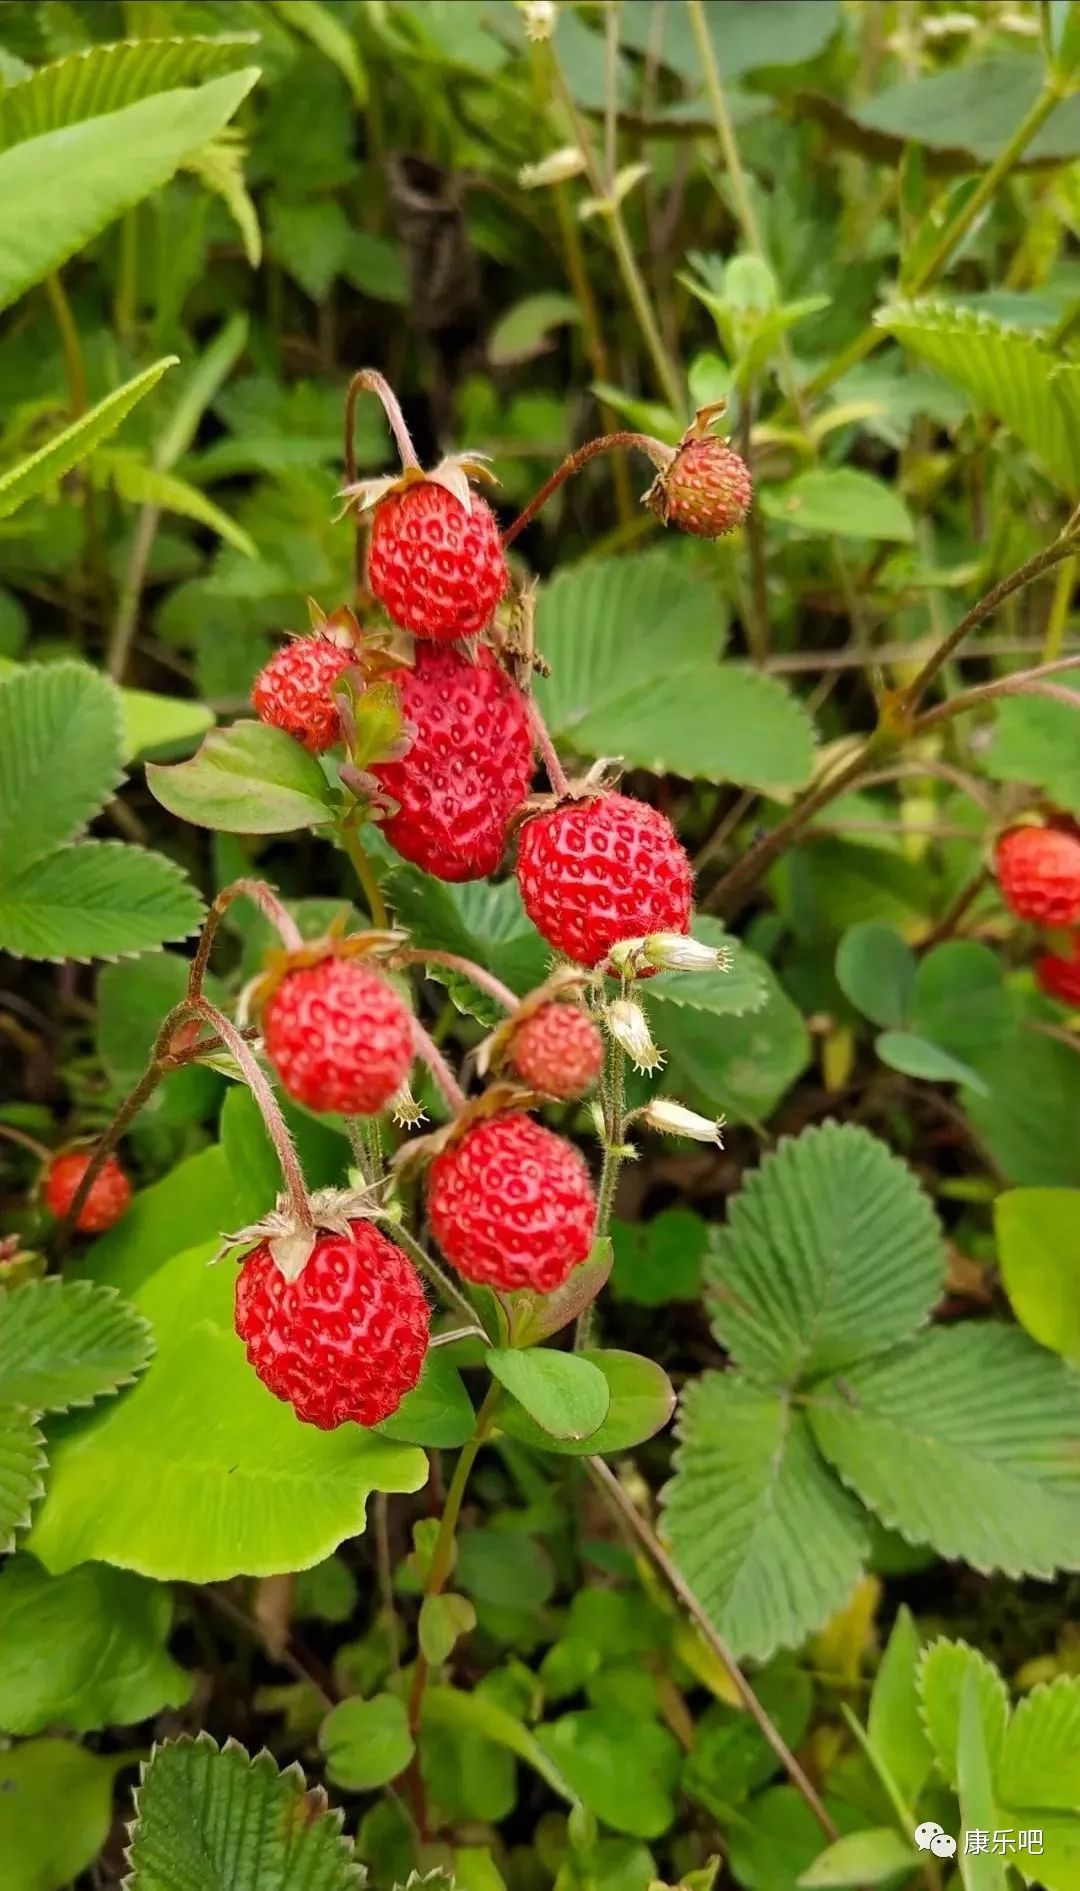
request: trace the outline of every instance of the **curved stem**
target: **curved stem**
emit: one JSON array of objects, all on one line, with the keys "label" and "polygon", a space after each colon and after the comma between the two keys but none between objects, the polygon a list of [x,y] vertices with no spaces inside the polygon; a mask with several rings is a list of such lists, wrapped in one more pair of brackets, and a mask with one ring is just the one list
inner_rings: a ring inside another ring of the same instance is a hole
[{"label": "curved stem", "polygon": [[216,934],[222,918],[229,907],[238,897],[250,898],[274,925],[286,949],[293,952],[303,945],[302,937],[295,922],[267,883],[251,879],[241,879],[232,883],[218,895],[209,909],[189,975],[188,996],[193,1002],[200,999],[205,975]]},{"label": "curved stem", "polygon": [[915,720],[912,731],[913,735],[920,735],[957,715],[1003,696],[1018,694],[1036,694],[1062,703],[1067,707],[1080,711],[1080,693],[1044,680],[1052,675],[1080,667],[1080,655],[1058,659],[1036,668],[974,687],[926,712]]},{"label": "curved stem", "polygon": [[1063,560],[1072,556],[1076,547],[1076,533],[1068,533],[1051,542],[1039,553],[1004,578],[979,600],[932,653],[902,697],[903,708],[909,716],[916,710],[927,688],[965,637],[1011,596]]},{"label": "curved stem", "polygon": [[355,825],[347,821],[339,827],[342,845],[354,869],[366,902],[373,926],[380,930],[388,930],[390,924],[387,908],[367,854],[360,840]]},{"label": "curved stem", "polygon": [[752,1689],[723,1637],[715,1628],[696,1595],[603,1458],[591,1456],[586,1459],[586,1468],[609,1503],[617,1510],[668,1583],[728,1675],[747,1710],[826,1836],[833,1842],[840,1834],[808,1777]]},{"label": "curved stem", "polygon": [[344,460],[347,485],[357,484],[354,431],[356,405],[359,395],[364,392],[374,394],[382,406],[399,452],[403,468],[416,468],[420,463],[399,403],[390,385],[377,370],[366,368],[352,375],[346,391],[344,425]]},{"label": "curved stem", "polygon": [[[614,1202],[618,1177],[623,1161],[622,1147],[625,1134],[625,1085],[626,1059],[623,1045],[609,1033],[607,1047],[607,1065],[604,1088],[605,1137],[603,1161],[597,1200],[597,1212],[594,1241],[606,1235]],[[574,1347],[577,1352],[587,1349],[594,1338],[596,1320],[596,1302],[594,1298],[580,1313],[575,1326]]]},{"label": "curved stem", "polygon": [[24,1132],[10,1125],[0,1123],[0,1137],[28,1151],[45,1164],[50,1162],[55,1152]]},{"label": "curved stem", "polygon": [[519,1003],[518,997],[494,975],[462,955],[437,950],[409,947],[400,956],[400,961],[407,964],[440,966],[459,972],[490,995],[508,1012],[516,1011]]},{"label": "curved stem", "polygon": [[562,798],[569,793],[569,783],[541,712],[533,697],[530,693],[524,697],[531,730],[545,767],[553,792]]},{"label": "curved stem", "polygon": [[729,918],[736,913],[773,863],[816,814],[861,777],[868,762],[883,751],[884,742],[878,731],[870,736],[846,765],[811,789],[783,820],[774,828],[719,881],[704,904],[708,911],[721,910]]},{"label": "curved stem", "polygon": [[417,1055],[429,1070],[454,1114],[459,1113],[466,1103],[465,1094],[435,1042],[418,1020],[413,1019],[413,1034]]},{"label": "curved stem", "polygon": [[506,548],[536,516],[557,489],[591,460],[604,453],[624,449],[635,449],[644,452],[659,472],[665,470],[673,455],[673,449],[652,437],[635,431],[622,430],[596,437],[568,455],[502,535],[502,545]]},{"label": "curved stem", "polygon": [[234,1024],[203,996],[192,1001],[187,1008],[210,1023],[238,1063],[258,1106],[279,1161],[291,1210],[298,1226],[312,1230],[314,1224],[304,1176],[292,1138],[273,1090],[244,1037]]}]

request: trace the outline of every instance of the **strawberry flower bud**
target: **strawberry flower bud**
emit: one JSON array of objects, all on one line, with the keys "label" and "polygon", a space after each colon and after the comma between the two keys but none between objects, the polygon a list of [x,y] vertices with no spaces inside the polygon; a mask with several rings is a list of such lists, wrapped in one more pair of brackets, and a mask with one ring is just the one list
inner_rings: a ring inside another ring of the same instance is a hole
[{"label": "strawberry flower bud", "polygon": [[671,932],[660,932],[649,936],[641,942],[641,953],[647,964],[659,970],[695,972],[700,971],[730,971],[732,962],[731,947],[711,947],[691,937]]},{"label": "strawberry flower bud", "polygon": [[723,1148],[722,1130],[725,1124],[724,1116],[717,1119],[702,1116],[670,1098],[661,1097],[651,1100],[641,1113],[642,1119],[651,1127],[663,1133],[680,1136],[707,1143]]},{"label": "strawberry flower bud", "polygon": [[611,1002],[607,1009],[606,1020],[612,1036],[628,1054],[636,1069],[645,1073],[651,1073],[662,1066],[663,1056],[652,1038],[646,1015],[640,1006],[633,1001],[622,999]]},{"label": "strawberry flower bud", "polygon": [[518,170],[518,185],[527,190],[564,183],[585,171],[585,157],[577,146],[566,146],[560,148],[538,163],[526,165]]}]

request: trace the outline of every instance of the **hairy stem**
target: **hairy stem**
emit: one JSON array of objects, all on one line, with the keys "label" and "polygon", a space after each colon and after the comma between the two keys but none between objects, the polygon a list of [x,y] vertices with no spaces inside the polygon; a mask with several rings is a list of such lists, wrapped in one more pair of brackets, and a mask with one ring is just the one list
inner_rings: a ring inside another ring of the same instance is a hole
[{"label": "hairy stem", "polygon": [[1074,655],[974,687],[924,713],[915,720],[912,730],[913,735],[920,735],[954,717],[1003,696],[1019,694],[1035,694],[1045,696],[1075,710],[1080,710],[1080,693],[1044,680],[1053,675],[1080,667],[1080,655]]},{"label": "hairy stem", "polygon": [[352,376],[346,391],[344,425],[344,458],[347,483],[351,485],[357,482],[357,469],[355,455],[355,410],[359,395],[364,392],[374,394],[382,406],[399,452],[403,468],[417,468],[420,464],[400,404],[393,390],[383,376],[375,369],[365,368]]},{"label": "hairy stem", "polygon": [[188,996],[193,1002],[200,999],[205,976],[217,931],[225,913],[235,900],[242,897],[250,899],[274,925],[286,950],[295,952],[304,942],[296,924],[268,883],[253,879],[241,879],[232,883],[218,894],[208,911],[189,975]]},{"label": "hairy stem", "polygon": [[565,797],[569,791],[569,783],[541,712],[533,697],[530,693],[525,698],[527,713],[534,740],[544,765],[553,792],[560,797]]},{"label": "hairy stem", "polygon": [[830,1842],[839,1836],[838,1830],[801,1765],[755,1694],[723,1637],[715,1628],[700,1601],[604,1459],[592,1455],[586,1459],[587,1468],[610,1505],[617,1510],[672,1589],[728,1675],[746,1709]]},{"label": "hairy stem", "polygon": [[460,973],[491,996],[508,1012],[517,1010],[519,998],[493,974],[462,955],[423,948],[408,947],[395,962],[420,966],[431,965],[440,966]]},{"label": "hairy stem", "polygon": [[[607,1065],[604,1087],[605,1138],[603,1161],[597,1199],[597,1214],[594,1239],[600,1239],[606,1234],[613,1206],[618,1178],[623,1159],[622,1146],[625,1133],[625,1051],[616,1038],[609,1034],[607,1046]],[[574,1348],[578,1351],[587,1349],[594,1337],[596,1322],[596,1304],[595,1299],[582,1310],[575,1325]]]},{"label": "hairy stem", "polygon": [[[391,1240],[409,1256],[420,1271],[430,1279],[447,1303],[461,1313],[472,1326],[477,1320],[477,1311],[461,1289],[402,1224],[388,1221],[388,1230]],[[484,1337],[490,1343],[485,1332]]]},{"label": "hairy stem", "polygon": [[502,534],[502,545],[507,548],[520,533],[537,515],[555,491],[590,461],[602,454],[624,449],[640,451],[647,456],[659,472],[665,470],[673,455],[673,449],[651,436],[632,430],[619,430],[596,437],[570,453],[549,477],[523,510]]},{"label": "hairy stem", "polygon": [[304,1176],[292,1138],[273,1090],[245,1038],[233,1023],[203,996],[188,1003],[186,1008],[210,1023],[236,1060],[258,1106],[279,1161],[291,1210],[298,1227],[313,1230],[314,1224]]},{"label": "hairy stem", "polygon": [[464,1107],[466,1102],[465,1094],[434,1040],[418,1020],[413,1019],[413,1035],[417,1055],[427,1068],[441,1091],[452,1112],[457,1115]]},{"label": "hairy stem", "polygon": [[1057,564],[1073,555],[1076,545],[1076,532],[1067,528],[1064,533],[999,582],[977,602],[934,650],[902,697],[903,710],[910,716],[916,710],[928,687],[965,638],[1008,599]]}]

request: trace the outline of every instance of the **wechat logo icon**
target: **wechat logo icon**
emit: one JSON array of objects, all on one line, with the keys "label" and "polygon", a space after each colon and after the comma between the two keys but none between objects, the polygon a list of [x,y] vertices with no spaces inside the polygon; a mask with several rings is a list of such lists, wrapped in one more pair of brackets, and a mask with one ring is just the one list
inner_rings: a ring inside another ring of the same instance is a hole
[{"label": "wechat logo icon", "polygon": [[957,1852],[957,1842],[955,1838],[945,1833],[942,1827],[934,1821],[925,1821],[916,1828],[914,1834],[914,1842],[920,1851],[929,1851],[938,1858],[952,1858]]}]

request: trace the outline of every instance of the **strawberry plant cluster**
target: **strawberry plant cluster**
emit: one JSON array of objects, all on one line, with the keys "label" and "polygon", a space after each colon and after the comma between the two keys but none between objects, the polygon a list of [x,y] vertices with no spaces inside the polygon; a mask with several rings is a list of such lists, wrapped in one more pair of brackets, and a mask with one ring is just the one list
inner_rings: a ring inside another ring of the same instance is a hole
[{"label": "strawberry plant cluster", "polygon": [[1080,1891],[1080,614],[1080,266],[1076,259],[1080,0],[751,0],[6,0],[0,34],[0,1891],[842,1891]]}]

